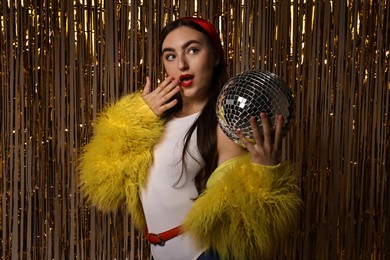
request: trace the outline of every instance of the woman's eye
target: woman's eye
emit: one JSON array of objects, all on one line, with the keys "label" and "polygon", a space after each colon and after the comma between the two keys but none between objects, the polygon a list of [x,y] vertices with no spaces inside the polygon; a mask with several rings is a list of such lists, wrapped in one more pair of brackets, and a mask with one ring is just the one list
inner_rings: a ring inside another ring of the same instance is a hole
[{"label": "woman's eye", "polygon": [[175,55],[171,54],[169,54],[165,56],[165,59],[169,61],[172,61],[175,57]]},{"label": "woman's eye", "polygon": [[199,52],[200,51],[196,48],[190,48],[188,52],[190,54],[195,54]]}]

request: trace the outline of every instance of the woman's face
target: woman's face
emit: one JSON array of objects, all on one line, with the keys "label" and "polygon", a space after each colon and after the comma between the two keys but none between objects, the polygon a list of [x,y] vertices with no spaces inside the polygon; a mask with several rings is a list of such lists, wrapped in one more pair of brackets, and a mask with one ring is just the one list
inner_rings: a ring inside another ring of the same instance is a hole
[{"label": "woman's face", "polygon": [[162,46],[162,58],[164,67],[168,75],[180,81],[181,94],[183,98],[196,98],[207,99],[207,91],[211,84],[213,75],[213,68],[218,62],[213,48],[204,34],[187,26],[182,26],[175,29],[168,34],[164,40]]}]

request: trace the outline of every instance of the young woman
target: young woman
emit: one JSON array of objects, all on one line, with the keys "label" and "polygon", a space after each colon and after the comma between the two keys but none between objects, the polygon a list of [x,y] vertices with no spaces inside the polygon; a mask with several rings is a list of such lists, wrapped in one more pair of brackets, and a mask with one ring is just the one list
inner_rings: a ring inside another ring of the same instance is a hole
[{"label": "young woman", "polygon": [[162,62],[168,77],[153,90],[151,80],[147,78],[143,91],[128,95],[106,108],[98,118],[93,138],[85,147],[80,164],[80,181],[82,190],[90,202],[104,210],[115,210],[125,201],[138,228],[145,231],[147,240],[151,243],[151,252],[155,260],[230,259],[261,259],[270,254],[280,239],[284,237],[296,221],[301,203],[291,167],[279,162],[283,119],[280,115],[277,119],[275,127],[271,126],[265,114],[261,114],[264,134],[261,136],[253,117],[251,123],[255,136],[255,143],[249,142],[237,128],[237,134],[245,145],[246,150],[228,138],[218,125],[215,109],[216,100],[223,85],[228,79],[221,41],[212,25],[204,19],[188,17],[179,19],[167,25],[162,31],[160,47]]}]

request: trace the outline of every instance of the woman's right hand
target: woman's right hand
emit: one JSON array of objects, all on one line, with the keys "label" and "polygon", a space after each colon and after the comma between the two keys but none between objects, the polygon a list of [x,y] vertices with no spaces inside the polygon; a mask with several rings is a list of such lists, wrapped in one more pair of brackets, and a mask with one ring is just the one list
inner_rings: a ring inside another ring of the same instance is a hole
[{"label": "woman's right hand", "polygon": [[176,93],[180,91],[179,81],[172,78],[173,77],[168,76],[154,91],[151,91],[151,81],[149,77],[146,77],[146,83],[142,93],[142,97],[147,104],[151,109],[157,116],[161,116],[164,112],[168,110],[177,104],[178,100],[176,99],[170,100]]}]

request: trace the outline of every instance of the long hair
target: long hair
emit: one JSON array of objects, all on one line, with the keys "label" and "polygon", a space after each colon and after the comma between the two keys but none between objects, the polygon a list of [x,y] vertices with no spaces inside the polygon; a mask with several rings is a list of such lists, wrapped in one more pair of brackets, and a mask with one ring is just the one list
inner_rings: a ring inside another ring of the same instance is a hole
[{"label": "long hair", "polygon": [[[216,169],[218,161],[216,132],[218,123],[215,108],[218,96],[223,86],[228,79],[227,67],[223,57],[220,56],[219,59],[219,63],[214,67],[212,81],[208,91],[208,100],[198,118],[189,129],[185,137],[184,146],[182,153],[183,169],[185,165],[185,156],[187,153],[191,137],[197,128],[197,146],[203,161],[202,167],[197,173],[195,177],[195,185],[199,195],[205,190],[206,183],[212,172]],[[218,49],[221,46],[216,46],[210,35],[202,26],[195,22],[184,18],[169,23],[162,31],[160,37],[160,51],[161,53],[163,41],[170,32],[175,29],[182,26],[186,26],[196,30],[204,34],[218,55],[221,55]],[[182,104],[180,94],[175,97],[179,100],[178,104],[164,114],[163,117],[167,118],[177,111],[181,109]]]}]

